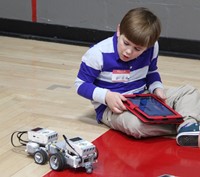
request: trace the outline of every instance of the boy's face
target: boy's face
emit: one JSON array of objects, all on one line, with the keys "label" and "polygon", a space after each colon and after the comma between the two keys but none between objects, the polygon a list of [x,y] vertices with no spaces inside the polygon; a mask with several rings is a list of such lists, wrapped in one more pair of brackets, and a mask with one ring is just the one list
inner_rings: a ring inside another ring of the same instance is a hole
[{"label": "boy's face", "polygon": [[118,42],[117,46],[118,52],[119,55],[121,60],[125,62],[127,62],[131,60],[135,59],[143,53],[147,48],[148,47],[139,46],[133,43],[126,38],[125,35],[121,34],[120,33],[118,29],[117,34],[118,38]]}]

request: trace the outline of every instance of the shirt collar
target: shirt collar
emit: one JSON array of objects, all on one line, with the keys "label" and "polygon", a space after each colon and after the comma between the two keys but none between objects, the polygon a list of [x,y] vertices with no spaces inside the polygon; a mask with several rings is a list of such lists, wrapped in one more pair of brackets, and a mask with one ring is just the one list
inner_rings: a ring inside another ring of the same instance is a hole
[{"label": "shirt collar", "polygon": [[113,42],[114,50],[115,58],[116,60],[120,60],[120,58],[118,52],[117,46],[118,40],[117,33],[115,33],[113,37]]}]

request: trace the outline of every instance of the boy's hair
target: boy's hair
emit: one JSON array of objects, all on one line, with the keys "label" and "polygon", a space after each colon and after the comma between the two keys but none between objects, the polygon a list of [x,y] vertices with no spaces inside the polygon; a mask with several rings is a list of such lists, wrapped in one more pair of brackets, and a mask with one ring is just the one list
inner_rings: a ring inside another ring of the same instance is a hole
[{"label": "boy's hair", "polygon": [[146,47],[150,47],[154,45],[154,44],[158,39],[160,35],[161,31],[161,25],[160,21],[157,16],[152,13],[151,11],[146,8],[140,7],[141,8],[136,8],[129,11],[123,18],[120,24],[120,34],[124,34],[126,38],[135,44]]}]

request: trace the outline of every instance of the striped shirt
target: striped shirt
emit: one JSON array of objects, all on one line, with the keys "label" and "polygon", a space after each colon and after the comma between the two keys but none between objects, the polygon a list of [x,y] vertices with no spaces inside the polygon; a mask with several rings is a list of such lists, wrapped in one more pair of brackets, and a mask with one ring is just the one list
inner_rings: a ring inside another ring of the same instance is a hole
[{"label": "striped shirt", "polygon": [[[143,52],[140,56],[133,60],[126,62],[119,59],[119,55],[117,49],[117,37],[115,33],[115,35],[100,42],[92,47],[83,55],[82,60],[78,74],[75,82],[75,86],[78,94],[86,98],[91,100],[96,112],[96,117],[98,122],[100,122],[102,118],[104,110],[108,107],[105,102],[105,97],[108,90],[115,92],[118,92],[122,94],[143,93],[147,88],[151,94],[156,88],[163,88],[160,76],[157,70],[158,46],[158,42],[152,47]],[[117,71],[119,71],[127,73],[126,77],[119,82],[113,81],[114,74],[116,76]]]}]

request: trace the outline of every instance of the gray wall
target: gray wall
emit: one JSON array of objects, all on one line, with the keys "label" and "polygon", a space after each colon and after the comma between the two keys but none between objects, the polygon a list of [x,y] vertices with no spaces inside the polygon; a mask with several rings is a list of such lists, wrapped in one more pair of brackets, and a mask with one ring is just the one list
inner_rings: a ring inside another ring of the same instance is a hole
[{"label": "gray wall", "polygon": [[[149,8],[160,17],[162,24],[162,28],[163,28],[161,36],[164,37],[184,39],[196,40],[200,41],[200,0],[70,0],[37,0],[37,22],[60,25],[75,27],[80,27],[85,28],[102,30],[109,31],[115,31],[117,25],[120,21],[124,14],[130,9],[135,7],[144,6]],[[32,15],[31,0],[0,0],[0,18],[4,18],[21,20],[30,21],[32,20]]]}]

